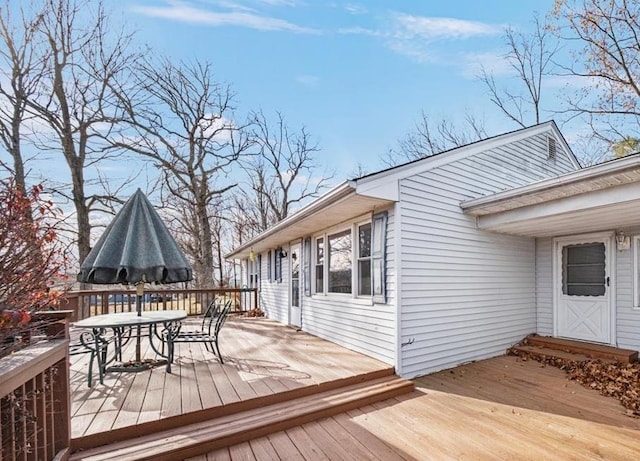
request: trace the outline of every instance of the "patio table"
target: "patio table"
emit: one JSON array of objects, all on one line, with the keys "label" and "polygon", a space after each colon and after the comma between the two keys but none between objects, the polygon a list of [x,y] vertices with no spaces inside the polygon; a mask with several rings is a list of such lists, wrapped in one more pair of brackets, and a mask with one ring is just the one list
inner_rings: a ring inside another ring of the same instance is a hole
[{"label": "patio table", "polygon": [[[164,342],[171,342],[178,333],[181,321],[187,317],[187,312],[183,310],[166,310],[164,311],[149,311],[143,312],[139,315],[135,312],[105,314],[87,318],[74,323],[74,327],[92,330],[81,334],[80,339],[82,345],[97,356],[100,382],[103,383],[103,375],[105,371],[139,371],[149,368],[149,362],[142,362],[139,353],[139,346],[136,350],[135,362],[129,364],[107,368],[107,365],[118,360],[122,361],[122,348],[133,336],[139,341],[142,336],[141,329],[148,328],[147,336],[151,347],[154,352],[166,360],[166,372],[171,373],[171,361],[168,352],[164,354]],[[109,358],[102,352],[105,345],[110,342],[114,343],[114,355]],[[107,338],[109,329],[113,332],[113,341]],[[155,340],[159,340],[162,345],[159,351]],[[92,379],[91,373],[89,373],[89,387]],[[157,361],[153,364],[165,363]],[[132,333],[135,326],[136,334]],[[159,324],[163,329],[158,329]]]}]

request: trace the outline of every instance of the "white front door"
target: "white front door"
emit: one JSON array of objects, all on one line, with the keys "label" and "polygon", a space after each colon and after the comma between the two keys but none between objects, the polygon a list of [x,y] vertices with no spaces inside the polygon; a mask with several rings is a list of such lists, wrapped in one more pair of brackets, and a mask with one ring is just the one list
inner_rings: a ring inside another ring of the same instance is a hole
[{"label": "white front door", "polygon": [[610,344],[612,343],[612,305],[611,298],[612,288],[611,274],[612,276],[611,238],[609,234],[596,234],[582,237],[555,239],[555,335],[559,337]]},{"label": "white front door", "polygon": [[301,270],[301,246],[299,243],[290,246],[290,285],[290,297],[289,320],[290,325],[301,327],[301,294]]}]

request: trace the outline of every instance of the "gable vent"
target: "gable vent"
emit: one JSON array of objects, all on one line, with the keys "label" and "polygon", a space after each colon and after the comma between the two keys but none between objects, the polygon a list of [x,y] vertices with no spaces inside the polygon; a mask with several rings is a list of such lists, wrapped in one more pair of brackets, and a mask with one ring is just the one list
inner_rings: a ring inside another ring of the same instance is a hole
[{"label": "gable vent", "polygon": [[547,144],[548,152],[548,159],[553,160],[556,158],[556,141],[554,137],[549,136],[547,139],[548,141],[548,146]]}]

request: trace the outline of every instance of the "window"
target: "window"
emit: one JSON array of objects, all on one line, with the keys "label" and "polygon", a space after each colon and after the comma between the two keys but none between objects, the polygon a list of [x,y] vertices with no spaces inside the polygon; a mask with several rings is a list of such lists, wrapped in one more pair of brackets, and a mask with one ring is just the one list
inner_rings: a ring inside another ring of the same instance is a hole
[{"label": "window", "polygon": [[315,250],[316,255],[315,260],[315,293],[324,293],[324,239],[321,237],[316,239]]},{"label": "window", "polygon": [[342,232],[328,236],[328,292],[333,293],[352,293],[352,238],[350,229]]},{"label": "window", "polygon": [[370,297],[374,303],[386,303],[386,234],[387,212],[381,212],[373,215],[370,222],[358,223],[351,227],[340,232],[315,237],[311,251],[313,257],[312,274],[314,285],[314,294],[335,293],[351,294],[355,297]]},{"label": "window", "polygon": [[371,275],[371,240],[372,230],[371,223],[369,223],[358,226],[358,296],[369,296],[372,294]]},{"label": "window", "polygon": [[272,252],[270,249],[267,254],[267,266],[268,278],[269,282],[273,282],[272,259]]},{"label": "window", "polygon": [[606,282],[605,265],[605,244],[601,242],[575,245],[567,245],[562,248],[562,266],[563,270],[562,285],[563,294],[571,296],[603,296],[606,291],[605,280]]}]

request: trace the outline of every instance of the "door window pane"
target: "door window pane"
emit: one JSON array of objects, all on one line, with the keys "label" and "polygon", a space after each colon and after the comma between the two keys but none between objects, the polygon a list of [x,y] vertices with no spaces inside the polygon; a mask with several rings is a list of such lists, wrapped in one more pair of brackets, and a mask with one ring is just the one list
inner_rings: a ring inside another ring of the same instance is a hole
[{"label": "door window pane", "polygon": [[605,245],[601,242],[597,243],[574,245],[563,246],[562,253],[563,283],[563,294],[573,296],[604,296],[606,289]]}]

